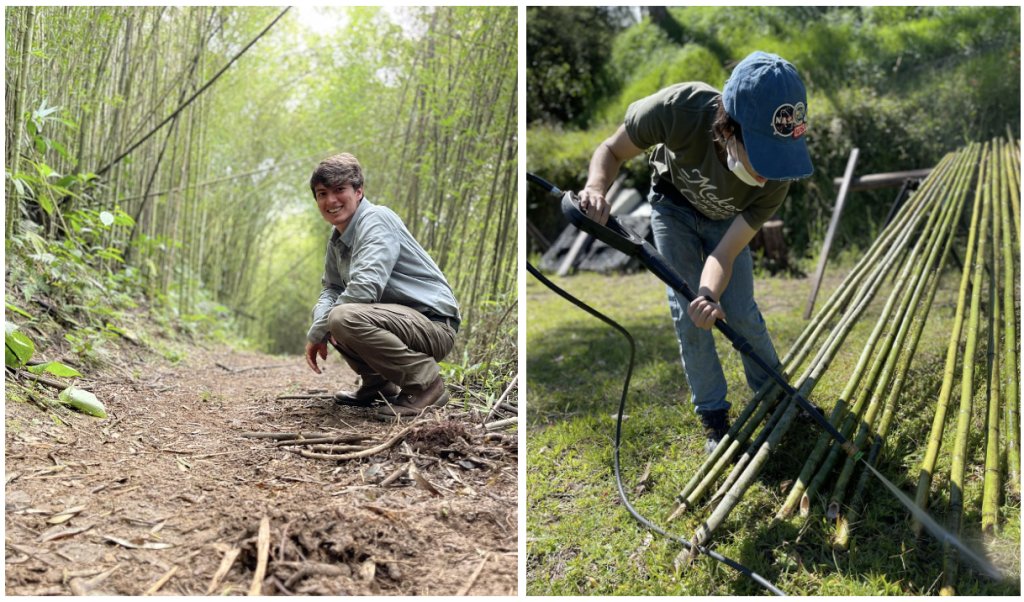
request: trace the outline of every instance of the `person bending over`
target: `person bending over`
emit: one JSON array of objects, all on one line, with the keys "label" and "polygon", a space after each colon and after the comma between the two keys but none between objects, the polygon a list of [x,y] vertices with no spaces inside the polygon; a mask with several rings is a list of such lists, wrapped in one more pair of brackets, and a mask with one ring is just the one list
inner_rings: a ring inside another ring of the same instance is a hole
[{"label": "person bending over", "polygon": [[[784,201],[791,180],[810,176],[813,172],[806,144],[807,104],[805,88],[795,68],[779,56],[756,51],[737,65],[721,93],[705,83],[693,82],[674,85],[631,104],[618,131],[600,145],[592,157],[586,186],[580,193],[580,205],[587,215],[603,224],[607,222],[610,206],[603,194],[624,162],[651,147],[652,188],[649,198],[652,208],[652,228],[657,248],[688,283],[699,283],[698,298],[689,304],[682,295],[668,287],[668,299],[692,400],[707,435],[705,453],[711,453],[729,428],[727,386],[710,331],[717,319],[726,319],[770,365],[779,366],[779,360],[753,295],[753,263],[747,243]],[[768,375],[744,355],[743,363],[747,384],[756,391]]]},{"label": "person bending over", "polygon": [[334,398],[341,405],[365,407],[378,406],[376,416],[384,421],[414,417],[430,406],[443,407],[449,399],[437,364],[451,351],[462,319],[452,290],[441,271],[392,210],[370,202],[363,195],[364,178],[357,158],[346,153],[324,159],[313,172],[309,184],[323,219],[333,226],[328,242],[320,298],[313,310],[313,322],[307,334],[306,359],[310,368],[320,375],[317,356],[326,360],[328,342],[332,343],[349,365],[361,378],[361,385],[355,392],[339,391]]}]

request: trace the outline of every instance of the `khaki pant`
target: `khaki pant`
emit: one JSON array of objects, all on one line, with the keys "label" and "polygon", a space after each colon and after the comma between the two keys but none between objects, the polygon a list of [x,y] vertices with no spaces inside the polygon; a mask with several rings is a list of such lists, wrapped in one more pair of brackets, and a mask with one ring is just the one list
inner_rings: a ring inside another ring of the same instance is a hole
[{"label": "khaki pant", "polygon": [[364,385],[376,385],[385,380],[396,384],[405,392],[415,393],[423,390],[438,377],[440,370],[438,364],[453,348],[456,332],[445,323],[432,321],[416,310],[400,304],[343,304],[332,309],[329,315],[329,329],[350,367],[361,376]]}]

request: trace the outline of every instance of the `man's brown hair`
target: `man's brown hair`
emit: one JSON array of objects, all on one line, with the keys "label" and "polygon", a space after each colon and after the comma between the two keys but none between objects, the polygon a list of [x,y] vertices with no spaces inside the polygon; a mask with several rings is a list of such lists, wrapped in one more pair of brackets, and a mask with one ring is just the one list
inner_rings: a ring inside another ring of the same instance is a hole
[{"label": "man's brown hair", "polygon": [[721,95],[718,98],[718,108],[712,126],[713,138],[724,145],[726,140],[726,134],[730,133],[735,136],[738,143],[742,144],[743,140],[741,128],[740,124],[731,117],[725,110]]},{"label": "man's brown hair", "polygon": [[319,183],[329,188],[335,188],[349,183],[355,190],[360,188],[365,184],[360,164],[354,156],[348,153],[342,153],[323,160],[314,171],[310,180],[310,187],[315,199],[316,193],[315,188]]}]

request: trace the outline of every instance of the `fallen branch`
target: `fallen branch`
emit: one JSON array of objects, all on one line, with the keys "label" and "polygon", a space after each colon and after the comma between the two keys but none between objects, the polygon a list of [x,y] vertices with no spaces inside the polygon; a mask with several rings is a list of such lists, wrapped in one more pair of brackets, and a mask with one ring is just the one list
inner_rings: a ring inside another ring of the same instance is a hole
[{"label": "fallen branch", "polygon": [[359,442],[372,438],[366,435],[354,434],[346,434],[344,435],[328,436],[298,439],[290,439],[278,441],[274,444],[276,447],[296,445],[307,445],[330,444],[352,442]]},{"label": "fallen branch", "polygon": [[310,451],[317,452],[340,453],[363,451],[370,447],[363,445],[312,445],[310,447]]},{"label": "fallen branch", "polygon": [[509,426],[517,425],[519,421],[519,417],[514,417],[509,419],[501,420],[481,425],[488,431],[501,430]]},{"label": "fallen branch", "polygon": [[505,399],[516,385],[518,380],[518,375],[516,375],[508,386],[491,408],[485,419],[480,423],[483,424],[490,420],[497,408],[502,405]]},{"label": "fallen branch", "polygon": [[177,571],[179,567],[178,566],[174,566],[144,592],[141,596],[150,596],[156,593]]},{"label": "fallen branch", "polygon": [[309,459],[346,460],[368,457],[385,450],[393,446],[405,437],[414,427],[410,425],[389,440],[375,447],[361,451],[347,454],[337,455],[314,453],[302,450],[285,450]]},{"label": "fallen branch", "polygon": [[321,438],[335,436],[336,434],[320,432],[304,432],[294,433],[272,432],[243,432],[239,435],[244,438],[261,439],[288,440],[306,439]]},{"label": "fallen branch", "polygon": [[409,469],[409,463],[404,464],[396,470],[379,484],[380,487],[386,487],[390,485],[399,479],[403,475],[407,473]]},{"label": "fallen branch", "polygon": [[272,369],[292,366],[294,364],[281,364],[262,366],[258,366],[236,369],[227,366],[217,361],[216,365],[232,374],[237,374],[255,370]]},{"label": "fallen branch", "polygon": [[318,394],[301,394],[283,395],[275,397],[275,400],[286,400],[309,399],[335,399],[335,394]]},{"label": "fallen branch", "polygon": [[350,571],[346,571],[338,566],[322,563],[304,563],[302,567],[287,579],[284,584],[286,588],[290,588],[303,579],[313,576],[340,577],[344,577],[349,576]]},{"label": "fallen branch", "polygon": [[269,519],[265,514],[260,523],[257,541],[257,565],[252,584],[248,593],[249,596],[260,596],[262,585],[266,570],[270,545],[270,532]]}]

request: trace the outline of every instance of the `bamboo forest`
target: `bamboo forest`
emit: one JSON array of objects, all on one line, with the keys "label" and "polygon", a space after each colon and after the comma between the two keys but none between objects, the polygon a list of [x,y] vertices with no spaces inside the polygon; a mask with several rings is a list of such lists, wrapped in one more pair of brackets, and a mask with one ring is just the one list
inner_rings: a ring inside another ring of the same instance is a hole
[{"label": "bamboo forest", "polygon": [[[518,22],[515,7],[340,8],[280,7],[26,7],[5,7],[5,244],[6,592],[16,594],[350,594],[515,595],[517,584],[517,316]],[[365,200],[393,212],[440,272],[459,306],[454,313],[420,316],[419,327],[456,337],[442,352],[418,352],[442,378],[438,402],[415,405],[433,389],[404,383],[399,396],[369,399],[370,373],[350,371],[352,352],[332,325],[330,357],[316,358],[311,311],[326,292],[325,253],[332,230],[309,177],[321,162],[346,152],[361,164]],[[354,403],[335,391],[358,386]]]}]

